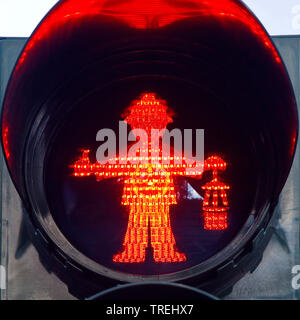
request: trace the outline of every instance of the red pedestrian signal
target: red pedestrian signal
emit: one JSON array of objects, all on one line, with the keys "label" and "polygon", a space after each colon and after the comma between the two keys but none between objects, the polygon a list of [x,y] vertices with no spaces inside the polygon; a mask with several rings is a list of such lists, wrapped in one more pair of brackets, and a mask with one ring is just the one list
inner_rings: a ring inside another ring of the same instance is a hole
[{"label": "red pedestrian signal", "polygon": [[[272,226],[278,217],[276,208],[281,191],[289,175],[298,135],[298,114],[295,96],[285,67],[270,37],[249,9],[239,0],[206,1],[200,0],[174,1],[146,1],[62,0],[49,13],[31,36],[17,62],[7,89],[2,111],[2,144],[10,174],[27,210],[31,236],[47,268],[58,274],[76,296],[84,297],[119,283],[160,280],[192,284],[214,294],[223,294],[248,271],[255,269],[272,234]],[[197,134],[204,139],[204,154],[196,164],[190,160],[198,158]],[[103,151],[110,141],[116,142],[113,150]],[[182,150],[189,143],[191,147],[188,157]],[[126,130],[120,130],[119,120],[126,123]],[[176,132],[182,133],[182,139],[176,140]],[[181,150],[176,144],[179,140],[182,145]],[[171,152],[165,156],[164,147]],[[109,131],[109,135],[102,134],[104,129]],[[121,148],[123,139],[128,144]]]},{"label": "red pedestrian signal", "polygon": [[[186,261],[185,253],[179,253],[176,248],[176,242],[171,228],[170,217],[170,205],[177,205],[173,177],[178,176],[189,176],[186,169],[193,167],[183,160],[181,165],[175,164],[174,157],[169,157],[168,165],[163,164],[162,150],[156,150],[155,154],[159,154],[158,160],[152,156],[151,135],[151,130],[156,129],[162,130],[166,128],[167,124],[173,121],[167,114],[167,106],[156,99],[154,94],[148,93],[142,95],[140,100],[135,101],[130,107],[125,121],[134,129],[144,129],[149,136],[145,146],[146,152],[139,150],[137,156],[138,162],[132,166],[130,156],[125,164],[120,164],[120,158],[113,159],[118,163],[113,165],[109,162],[103,165],[90,163],[89,150],[84,150],[80,159],[73,165],[75,177],[96,176],[98,181],[108,178],[124,178],[124,185],[122,199],[122,205],[127,206],[129,211],[129,219],[126,233],[123,244],[123,251],[113,257],[113,262],[130,263],[139,263],[145,261],[146,251],[149,236],[154,255],[153,259],[157,262],[169,263]],[[205,219],[205,229],[212,230],[223,230],[227,228],[227,221],[228,203],[226,190],[231,188],[218,180],[218,170],[226,170],[226,164],[220,157],[211,157],[205,163],[204,168],[213,172],[213,180],[202,188],[206,190],[203,204]],[[199,174],[192,173],[192,178],[201,178],[202,170],[198,168]],[[219,195],[221,198],[224,206],[219,206]]]}]

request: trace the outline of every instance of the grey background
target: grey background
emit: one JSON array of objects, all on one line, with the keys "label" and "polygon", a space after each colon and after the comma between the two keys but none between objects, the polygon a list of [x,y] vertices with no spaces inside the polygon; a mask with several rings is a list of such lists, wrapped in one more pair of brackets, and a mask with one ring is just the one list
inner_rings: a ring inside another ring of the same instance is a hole
[{"label": "grey background", "polygon": [[[1,299],[73,299],[64,284],[59,281],[53,274],[49,274],[40,264],[36,250],[26,239],[25,231],[21,227],[23,212],[22,203],[9,177],[2,155],[0,153],[0,193],[1,199],[0,212],[1,230],[0,234],[1,264],[7,267],[7,290],[1,290]],[[271,240],[264,254],[264,259],[253,274],[248,274],[236,284],[231,294],[225,299],[300,299],[300,289],[296,291],[291,287],[292,275],[291,270],[294,265],[300,265],[300,173],[299,168],[300,162],[299,145],[290,176],[282,193],[280,201],[280,206],[282,215],[277,232]],[[280,52],[285,62],[292,81],[299,106],[300,72],[300,36],[274,37],[274,41]],[[2,105],[6,85],[16,60],[26,40],[21,38],[0,38],[0,105]]]}]

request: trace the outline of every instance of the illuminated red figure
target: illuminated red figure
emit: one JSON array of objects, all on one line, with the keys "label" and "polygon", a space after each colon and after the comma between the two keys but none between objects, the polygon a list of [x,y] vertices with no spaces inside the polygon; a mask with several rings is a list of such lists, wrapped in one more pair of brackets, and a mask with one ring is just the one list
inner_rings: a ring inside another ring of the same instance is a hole
[{"label": "illuminated red figure", "polygon": [[[129,221],[123,244],[123,251],[113,256],[113,262],[132,263],[144,262],[148,243],[148,234],[150,229],[150,241],[153,248],[154,260],[158,262],[182,262],[186,260],[185,254],[177,251],[175,239],[171,228],[169,212],[170,205],[177,204],[173,176],[189,176],[201,179],[204,168],[208,170],[214,167],[214,175],[213,186],[207,185],[207,190],[218,190],[224,186],[217,178],[216,172],[227,165],[219,158],[209,158],[204,164],[188,164],[183,156],[181,163],[177,165],[179,157],[172,155],[166,165],[163,159],[161,150],[154,150],[159,153],[151,153],[151,129],[163,130],[173,121],[167,110],[167,106],[164,100],[156,99],[154,94],[148,93],[142,95],[140,99],[134,101],[127,111],[127,116],[124,120],[134,129],[144,129],[148,135],[148,141],[145,146],[136,153],[137,157],[144,160],[138,163],[132,164],[133,157],[127,157],[125,164],[120,164],[120,157],[115,158],[114,164],[91,164],[89,157],[89,150],[84,150],[81,157],[73,166],[75,176],[80,177],[95,175],[98,181],[107,178],[124,178],[124,184],[122,200],[122,205],[129,207]],[[221,209],[221,220],[217,221],[218,213],[218,207],[216,206],[215,191],[213,194],[214,200],[213,204],[214,212],[208,207],[209,199],[209,191],[207,191],[205,201],[205,226],[211,230],[225,229],[226,220],[224,215],[228,213]],[[226,197],[225,185],[220,194],[225,201]],[[207,222],[212,212],[213,224]],[[155,160],[153,154],[157,154]],[[217,167],[213,166],[216,162]]]},{"label": "illuminated red figure", "polygon": [[[215,156],[208,158],[205,162],[205,171],[212,170],[213,174],[213,180],[202,187],[205,192],[203,204],[204,220],[204,228],[208,230],[222,230],[227,229],[228,225],[227,220],[227,216],[229,207],[226,190],[230,190],[230,186],[220,182],[218,175],[218,171],[222,171],[226,170],[227,164],[220,157]],[[219,201],[221,197],[221,205]]]}]

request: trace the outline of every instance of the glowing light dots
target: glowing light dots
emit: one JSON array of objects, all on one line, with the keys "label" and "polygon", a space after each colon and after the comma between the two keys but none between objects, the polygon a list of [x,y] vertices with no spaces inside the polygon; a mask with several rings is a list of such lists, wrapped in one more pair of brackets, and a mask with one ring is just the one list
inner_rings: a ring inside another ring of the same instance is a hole
[{"label": "glowing light dots", "polygon": [[90,0],[67,0],[59,2],[56,6],[46,17],[28,41],[18,62],[16,67],[17,71],[28,57],[28,53],[43,39],[48,37],[53,31],[67,23],[87,16],[96,18],[100,20],[105,16],[111,16],[124,22],[132,28],[154,30],[165,27],[177,21],[191,17],[202,17],[206,18],[211,16],[220,21],[237,21],[248,27],[260,40],[263,45],[269,50],[276,62],[281,63],[281,59],[278,54],[274,46],[264,30],[254,16],[240,4],[232,0],[204,1],[177,1],[155,0],[145,0],[141,1],[135,0],[122,1]]},{"label": "glowing light dots", "polygon": [[155,94],[153,93],[146,93],[141,95],[141,98],[132,102],[131,106],[127,110],[128,115],[124,120],[130,125],[132,129],[142,129],[146,131],[149,138],[151,135],[151,130],[155,129],[159,130],[166,129],[167,125],[173,122],[172,118],[168,113],[168,108],[165,101],[160,99],[156,99]]},{"label": "glowing light dots", "polygon": [[[165,129],[172,120],[165,101],[156,98],[152,92],[141,95],[140,99],[134,101],[126,111],[125,120],[133,129],[144,129],[148,134],[147,146],[137,151],[136,158],[148,158],[148,162],[131,163],[131,156],[127,157],[127,163],[121,164],[118,156],[114,164],[108,164],[91,163],[89,157],[89,150],[83,150],[81,157],[73,166],[75,177],[83,177],[95,175],[98,181],[108,178],[124,178],[122,205],[128,207],[129,213],[128,225],[123,244],[123,250],[113,256],[113,261],[119,263],[140,263],[145,261],[147,247],[149,242],[153,249],[153,257],[156,262],[163,263],[172,263],[186,261],[186,255],[177,250],[175,238],[170,224],[170,206],[177,204],[174,182],[173,178],[177,176],[189,176],[195,178],[202,178],[203,168],[198,168],[199,164],[187,164],[183,156],[181,164],[175,163],[175,157],[170,155],[167,164],[163,160],[162,153],[159,146],[155,156],[152,160],[151,137],[150,133],[152,129]],[[213,180],[202,187],[206,191],[203,203],[204,220],[205,220],[204,228],[210,230],[223,230],[227,228],[227,215],[229,208],[226,191],[231,188],[221,182],[218,173],[226,169],[226,164],[220,157],[214,156],[207,159],[204,164],[204,170],[213,172]]]},{"label": "glowing light dots", "polygon": [[10,154],[8,144],[8,134],[9,130],[8,127],[5,127],[3,130],[3,145],[5,152],[5,154],[8,160],[10,158]]},{"label": "glowing light dots", "polygon": [[208,230],[222,230],[227,229],[228,225],[227,221],[227,217],[229,206],[226,190],[230,190],[230,186],[227,185],[221,182],[217,172],[226,170],[227,164],[220,157],[215,156],[208,158],[205,162],[205,171],[211,170],[213,174],[213,178],[212,181],[204,185],[201,189],[205,190],[205,194],[203,204],[204,224],[204,228]]}]

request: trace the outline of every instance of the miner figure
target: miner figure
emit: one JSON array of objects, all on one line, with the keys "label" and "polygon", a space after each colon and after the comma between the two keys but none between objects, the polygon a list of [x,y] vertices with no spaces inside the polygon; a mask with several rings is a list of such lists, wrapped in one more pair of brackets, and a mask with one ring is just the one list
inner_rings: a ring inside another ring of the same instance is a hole
[{"label": "miner figure", "polygon": [[[184,157],[177,159],[172,154],[167,164],[163,159],[162,153],[159,147],[151,145],[151,134],[153,129],[160,131],[166,129],[168,124],[172,122],[165,100],[156,99],[155,94],[147,93],[142,95],[139,99],[134,101],[126,111],[125,121],[133,129],[143,129],[147,134],[148,139],[137,153],[137,158],[145,160],[136,163],[133,158],[127,157],[125,165],[117,156],[115,164],[90,164],[89,150],[84,150],[81,158],[73,165],[74,175],[79,177],[93,175],[99,180],[107,178],[124,178],[122,205],[127,206],[129,210],[129,217],[127,229],[123,243],[123,250],[113,256],[113,261],[121,263],[139,263],[145,261],[147,245],[150,241],[153,251],[153,257],[156,262],[168,263],[175,262],[182,262],[186,260],[185,254],[178,251],[176,247],[176,243],[170,222],[170,206],[177,204],[173,176],[192,176],[199,179],[202,175],[204,164],[191,165],[187,163]],[[153,160],[153,154],[159,155]],[[179,165],[176,160],[182,160]]]}]

